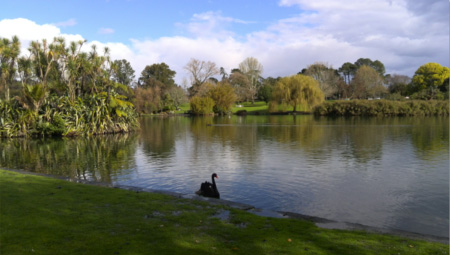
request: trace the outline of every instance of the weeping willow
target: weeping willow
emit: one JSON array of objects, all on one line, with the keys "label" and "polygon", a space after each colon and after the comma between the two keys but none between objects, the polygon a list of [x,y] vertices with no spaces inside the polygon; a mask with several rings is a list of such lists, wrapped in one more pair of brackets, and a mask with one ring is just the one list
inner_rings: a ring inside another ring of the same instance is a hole
[{"label": "weeping willow", "polygon": [[274,111],[279,105],[284,106],[288,105],[293,107],[293,111],[296,112],[299,107],[306,110],[311,110],[315,106],[323,102],[324,100],[324,95],[317,82],[311,77],[298,74],[300,75],[296,75],[282,78],[277,83],[273,91],[273,99],[270,103],[269,107],[269,111]]}]

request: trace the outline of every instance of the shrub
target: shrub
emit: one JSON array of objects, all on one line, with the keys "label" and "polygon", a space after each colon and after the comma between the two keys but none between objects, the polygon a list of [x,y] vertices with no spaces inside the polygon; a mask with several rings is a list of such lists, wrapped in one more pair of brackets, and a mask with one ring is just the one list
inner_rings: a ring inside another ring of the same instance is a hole
[{"label": "shrub", "polygon": [[246,116],[247,115],[247,111],[245,110],[238,110],[236,113],[236,115],[241,116]]},{"label": "shrub", "polygon": [[326,102],[314,108],[313,112],[315,115],[342,116],[429,116],[434,115],[445,116],[449,116],[449,102],[444,100],[440,101],[436,100],[424,101],[421,100],[405,101],[373,100],[375,101],[363,100],[353,100],[351,101],[342,101]]},{"label": "shrub", "polygon": [[213,113],[214,101],[209,97],[202,97],[194,96],[190,101],[190,105],[192,113],[198,115],[204,115]]}]

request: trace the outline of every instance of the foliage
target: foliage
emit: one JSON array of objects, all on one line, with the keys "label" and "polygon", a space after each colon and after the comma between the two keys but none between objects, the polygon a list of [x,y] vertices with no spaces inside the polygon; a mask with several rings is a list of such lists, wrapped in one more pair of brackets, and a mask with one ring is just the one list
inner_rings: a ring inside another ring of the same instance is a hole
[{"label": "foliage", "polygon": [[174,77],[176,72],[170,69],[168,65],[163,62],[159,64],[153,64],[144,68],[139,79],[139,86],[144,88],[160,86],[163,94],[167,90],[175,85]]},{"label": "foliage", "polygon": [[310,108],[320,103],[324,100],[324,96],[323,92],[319,88],[318,82],[311,77],[299,74],[294,76],[285,77],[279,80],[276,85],[273,92],[273,99],[272,104],[286,104],[292,106],[294,112],[296,111],[298,106],[303,106],[307,108]]},{"label": "foliage", "polygon": [[5,99],[9,101],[10,95],[10,86],[13,80],[16,75],[17,67],[16,67],[18,59],[20,52],[20,42],[17,36],[13,36],[11,40],[4,38],[0,38],[0,87],[4,87],[5,95]]},{"label": "foliage", "polygon": [[326,102],[314,108],[314,114],[318,115],[339,116],[430,116],[434,115],[441,116],[449,116],[449,101],[439,101],[435,100],[427,101],[420,101],[416,100],[408,101],[371,100],[351,100],[349,101],[342,101]]},{"label": "foliage", "polygon": [[237,96],[237,101],[239,102],[243,102],[249,100],[250,100],[251,96],[250,87],[250,82],[247,76],[243,74],[240,72],[235,71],[230,75],[228,80],[230,84],[234,87],[235,92]]},{"label": "foliage", "polygon": [[338,86],[341,78],[339,76],[336,70],[335,71],[332,67],[325,63],[317,63],[308,66],[304,74],[313,77],[319,84],[320,89],[321,89],[327,99],[328,98],[333,97],[338,90]]},{"label": "foliage", "polygon": [[115,82],[129,86],[131,86],[132,83],[135,77],[134,72],[135,74],[135,72],[131,66],[131,64],[125,59],[121,59],[123,60],[117,60],[113,61],[112,66],[113,69],[112,78]]},{"label": "foliage", "polygon": [[246,89],[245,87],[246,94],[249,100],[250,100],[254,103],[256,95],[258,91],[260,77],[263,71],[263,66],[259,63],[257,59],[253,57],[248,57],[243,61],[239,64],[239,68],[240,72],[246,76],[249,82],[248,83]]},{"label": "foliage", "polygon": [[387,91],[383,84],[383,79],[376,70],[371,67],[367,66],[362,66],[356,71],[355,76],[350,85],[351,93],[352,91],[352,98],[364,99],[370,97],[374,98],[376,97],[380,97],[386,93]]},{"label": "foliage", "polygon": [[213,109],[214,105],[215,105],[214,100],[209,97],[203,97],[195,96],[190,99],[190,105],[192,113],[196,115],[205,115],[213,113]]},{"label": "foliage", "polygon": [[394,94],[398,93],[399,94],[404,97],[408,95],[408,85],[411,81],[411,78],[407,76],[395,74],[386,78],[386,82],[388,86],[389,93]]},{"label": "foliage", "polygon": [[207,96],[213,100],[214,101],[214,105],[213,110],[215,113],[222,114],[226,114],[230,112],[235,102],[237,97],[232,86],[229,83],[225,82],[220,82],[216,85],[213,85],[209,90],[207,94]]},{"label": "foliage", "polygon": [[378,74],[382,77],[384,77],[385,71],[385,67],[383,63],[378,60],[373,61],[369,58],[359,58],[355,63],[356,68],[358,69],[364,66],[368,66],[372,68],[377,71]]},{"label": "foliage", "polygon": [[373,68],[379,75],[380,77],[384,77],[385,75],[385,67],[383,63],[381,61],[377,60],[373,61],[369,58],[359,58],[355,63],[345,62],[338,70],[338,71],[343,77],[346,84],[350,84],[352,81],[356,73],[361,67],[366,66]]},{"label": "foliage", "polygon": [[184,104],[188,102],[187,96],[185,90],[179,86],[175,86],[173,87],[167,91],[166,95],[169,99],[170,97],[170,102],[165,102],[166,105],[169,104],[169,107],[175,109],[173,110],[178,110],[182,104]]},{"label": "foliage", "polygon": [[160,94],[160,88],[158,87],[153,88],[151,87],[147,88],[143,88],[139,87],[135,89],[136,103],[135,101],[136,108],[139,113],[154,113],[158,112],[161,108],[162,104],[162,100]]},{"label": "foliage", "polygon": [[267,83],[263,83],[263,85],[259,88],[258,95],[260,99],[267,103],[271,101],[273,97],[273,90],[274,86]]},{"label": "foliage", "polygon": [[[52,135],[63,136],[100,134],[122,132],[128,132],[138,127],[137,118],[134,107],[124,94],[130,95],[129,84],[123,84],[119,82],[130,83],[133,72],[129,63],[124,60],[114,62],[110,60],[109,49],[105,48],[102,55],[98,54],[97,47],[93,45],[89,54],[80,50],[86,41],[72,42],[67,46],[64,38],[56,38],[50,43],[45,40],[31,42],[29,49],[30,53],[29,57],[21,57],[16,61],[20,51],[16,49],[17,55],[12,55],[11,50],[21,43],[13,39],[16,45],[10,46],[9,40],[0,38],[2,42],[0,46],[2,65],[1,71],[2,80],[8,87],[4,100],[0,100],[0,135],[8,137],[34,135],[45,136]],[[14,99],[9,99],[9,87],[20,83],[20,93]],[[125,72],[125,77],[120,76],[121,72]]]},{"label": "foliage", "polygon": [[107,103],[108,95],[104,93],[86,97],[73,102],[67,97],[59,97],[53,96],[43,101],[37,112],[29,107],[18,99],[0,102],[0,108],[1,112],[0,121],[0,136],[12,137],[32,135],[45,136],[69,136],[92,135],[112,133],[127,132],[138,128],[137,117],[132,104],[127,101],[123,101],[124,97],[114,92],[110,97],[109,103]]},{"label": "foliage", "polygon": [[428,63],[423,65],[417,69],[411,83],[412,89],[415,93],[423,94],[423,96],[416,96],[416,98],[431,99],[442,97],[443,100],[443,95],[438,92],[448,92],[448,85],[446,89],[445,83],[446,79],[448,84],[449,72],[449,67],[444,67],[437,63]]}]

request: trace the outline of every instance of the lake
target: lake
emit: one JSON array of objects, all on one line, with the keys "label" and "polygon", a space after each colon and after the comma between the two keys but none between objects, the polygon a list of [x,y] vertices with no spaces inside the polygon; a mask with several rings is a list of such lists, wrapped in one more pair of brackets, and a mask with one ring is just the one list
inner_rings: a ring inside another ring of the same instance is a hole
[{"label": "lake", "polygon": [[440,117],[332,118],[304,115],[292,116],[170,117],[147,117],[141,119],[141,131],[133,134],[100,136],[92,138],[28,139],[0,139],[0,167],[10,168],[90,180],[192,194],[199,189],[201,182],[208,180],[213,172],[218,173],[217,185],[223,199],[250,204],[258,208],[295,212],[308,215],[378,227],[399,229],[418,233],[449,237],[449,117]]}]

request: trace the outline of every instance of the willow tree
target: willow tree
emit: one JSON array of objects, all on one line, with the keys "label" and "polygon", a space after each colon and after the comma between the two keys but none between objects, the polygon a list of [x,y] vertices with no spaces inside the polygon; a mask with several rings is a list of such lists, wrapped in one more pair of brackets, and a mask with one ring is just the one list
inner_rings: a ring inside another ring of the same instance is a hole
[{"label": "willow tree", "polygon": [[207,93],[207,96],[214,100],[214,105],[213,110],[215,113],[222,114],[226,114],[230,112],[232,108],[236,101],[237,97],[234,91],[234,88],[228,82],[224,81],[211,85]]},{"label": "willow tree", "polygon": [[311,109],[312,107],[321,103],[324,101],[324,95],[319,86],[318,82],[309,76],[299,74],[293,76],[285,77],[279,80],[276,84],[273,91],[273,101],[271,101],[271,105],[282,104],[289,105],[293,107],[293,112],[296,111],[298,106],[303,106],[308,109]]}]

